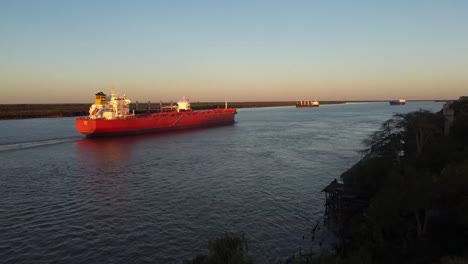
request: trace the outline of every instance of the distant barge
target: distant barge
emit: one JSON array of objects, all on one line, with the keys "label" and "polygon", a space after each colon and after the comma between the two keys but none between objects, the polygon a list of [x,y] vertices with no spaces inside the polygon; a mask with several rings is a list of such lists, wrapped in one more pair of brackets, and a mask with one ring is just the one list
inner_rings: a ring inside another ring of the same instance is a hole
[{"label": "distant barge", "polygon": [[296,107],[299,108],[306,108],[315,107],[319,107],[320,105],[318,101],[314,100],[315,101],[300,101],[296,103]]},{"label": "distant barge", "polygon": [[398,99],[400,100],[395,100],[389,101],[389,104],[392,105],[404,105],[406,104],[406,100],[404,99]]}]

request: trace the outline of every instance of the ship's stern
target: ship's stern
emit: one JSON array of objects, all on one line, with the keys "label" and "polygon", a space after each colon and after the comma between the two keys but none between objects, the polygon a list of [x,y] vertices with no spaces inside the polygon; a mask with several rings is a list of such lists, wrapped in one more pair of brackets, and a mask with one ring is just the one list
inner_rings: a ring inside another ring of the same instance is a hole
[{"label": "ship's stern", "polygon": [[83,134],[88,136],[93,134],[95,132],[96,128],[96,120],[94,120],[87,118],[77,118],[75,124],[76,122],[76,128],[79,133]]}]

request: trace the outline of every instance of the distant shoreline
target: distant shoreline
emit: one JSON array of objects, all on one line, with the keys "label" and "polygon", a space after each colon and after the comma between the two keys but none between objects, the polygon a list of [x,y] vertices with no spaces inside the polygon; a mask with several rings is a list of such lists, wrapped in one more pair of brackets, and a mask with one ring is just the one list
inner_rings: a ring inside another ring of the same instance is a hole
[{"label": "distant shoreline", "polygon": [[[17,119],[44,118],[87,116],[91,103],[82,104],[76,103],[78,104],[0,104],[0,120]],[[283,101],[281,102],[232,102],[228,103],[228,107],[236,108],[240,109],[245,108],[280,107],[281,106],[295,106],[297,101]],[[192,102],[191,105],[194,110],[221,108],[226,104],[223,102]],[[353,100],[351,101],[320,101],[320,105],[334,104],[355,103],[378,102],[389,102],[386,100],[373,100],[369,101],[363,100]],[[149,111],[159,109],[160,103],[139,103],[138,110],[141,111],[148,111],[148,105],[149,107]],[[448,100],[408,100],[408,102],[415,102],[434,101],[443,102]],[[136,104],[132,103],[129,109],[137,109]],[[163,105],[167,105],[171,103],[163,103]]]}]

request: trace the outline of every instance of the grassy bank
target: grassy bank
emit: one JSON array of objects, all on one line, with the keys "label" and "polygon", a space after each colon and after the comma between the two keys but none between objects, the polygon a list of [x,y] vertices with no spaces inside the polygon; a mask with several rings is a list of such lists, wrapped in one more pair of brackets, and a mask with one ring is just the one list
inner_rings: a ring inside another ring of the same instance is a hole
[{"label": "grassy bank", "polygon": [[[0,119],[21,119],[30,118],[53,117],[61,117],[84,116],[88,115],[90,104],[0,104]],[[252,108],[267,107],[290,106],[295,105],[296,101],[286,101],[282,102],[238,102],[228,103],[228,107],[239,108]],[[192,102],[191,105],[194,110],[219,108],[223,108],[225,104],[224,102]],[[149,109],[154,111],[160,107],[160,103],[139,103],[138,108],[140,110],[145,110]],[[320,104],[332,104],[345,103],[344,101],[325,101]],[[132,103],[129,109],[137,109],[136,104]],[[163,105],[168,105],[171,103],[163,103]]]}]

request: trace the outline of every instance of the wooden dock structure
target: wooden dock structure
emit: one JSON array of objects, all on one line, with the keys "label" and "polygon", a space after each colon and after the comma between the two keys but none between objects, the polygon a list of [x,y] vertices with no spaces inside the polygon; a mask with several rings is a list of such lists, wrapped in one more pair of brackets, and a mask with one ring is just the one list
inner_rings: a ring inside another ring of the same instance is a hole
[{"label": "wooden dock structure", "polygon": [[330,224],[344,224],[352,216],[361,211],[367,206],[368,200],[364,198],[360,197],[351,189],[344,184],[339,182],[335,179],[327,186],[321,191],[325,193],[326,202],[325,200],[324,224],[330,226]]}]

